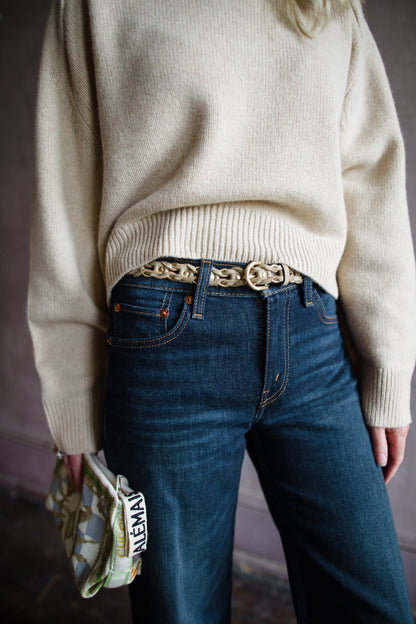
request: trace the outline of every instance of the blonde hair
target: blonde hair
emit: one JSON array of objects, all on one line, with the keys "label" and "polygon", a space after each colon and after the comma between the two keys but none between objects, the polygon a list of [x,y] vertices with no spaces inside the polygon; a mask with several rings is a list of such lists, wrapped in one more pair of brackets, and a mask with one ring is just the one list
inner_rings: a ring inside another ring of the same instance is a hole
[{"label": "blonde hair", "polygon": [[314,32],[324,27],[332,15],[338,14],[351,7],[358,2],[359,4],[361,0],[283,0],[282,5],[286,18],[292,27],[306,36],[311,37]]}]

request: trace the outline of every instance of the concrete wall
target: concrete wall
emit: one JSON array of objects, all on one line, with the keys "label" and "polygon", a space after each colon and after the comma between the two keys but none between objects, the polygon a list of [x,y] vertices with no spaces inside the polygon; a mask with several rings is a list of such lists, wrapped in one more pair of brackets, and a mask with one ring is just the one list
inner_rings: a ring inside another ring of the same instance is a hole
[{"label": "concrete wall", "polygon": [[[28,238],[31,198],[33,113],[39,52],[43,29],[49,4],[49,0],[0,0],[0,58],[1,110],[0,173],[1,179],[0,278],[3,295],[0,346],[2,356],[0,360],[0,482],[8,487],[23,488],[41,494],[45,493],[54,461],[51,452],[53,445],[44,420],[38,383],[32,360],[31,344],[25,321],[25,305],[28,270]],[[414,106],[416,99],[416,3],[412,0],[367,0],[367,16],[387,67],[406,142],[408,158],[408,187],[412,224],[416,233],[416,118]],[[237,519],[236,552],[239,560],[250,566],[259,566],[285,575],[285,565],[280,541],[269,515],[253,469],[247,460],[244,466]],[[416,608],[416,432],[414,427],[410,433],[405,463],[389,488],[413,605]],[[412,402],[416,408],[416,391]]]}]

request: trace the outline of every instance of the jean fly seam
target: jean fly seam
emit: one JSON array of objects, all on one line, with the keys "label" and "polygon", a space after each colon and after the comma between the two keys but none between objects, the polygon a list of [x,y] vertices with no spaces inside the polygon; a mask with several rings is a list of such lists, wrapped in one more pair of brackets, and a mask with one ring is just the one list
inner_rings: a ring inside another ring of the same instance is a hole
[{"label": "jean fly seam", "polygon": [[[270,310],[269,297],[285,292],[285,303],[284,308],[285,310],[288,298],[288,291],[293,290],[294,286],[293,284],[289,284],[289,285],[276,291],[270,295],[265,295],[264,298],[266,300],[267,308],[267,320],[266,343],[266,353],[265,376],[265,385],[267,388],[268,382],[268,367],[270,347]],[[270,391],[270,389],[265,389],[262,394]],[[232,294],[225,293],[232,297]]]},{"label": "jean fly seam", "polygon": [[290,341],[289,337],[290,325],[289,321],[290,317],[291,296],[287,292],[284,307],[284,333],[283,337],[284,341],[284,374],[282,383],[277,391],[260,403],[260,407],[265,407],[280,398],[285,391],[288,385],[290,369]]},{"label": "jean fly seam", "polygon": [[266,324],[266,357],[264,377],[264,387],[261,397],[262,395],[259,405],[260,406],[263,401],[263,395],[271,390],[267,388],[269,376],[269,364],[270,342],[270,302],[267,298],[266,303],[267,308],[266,319],[267,319]]}]

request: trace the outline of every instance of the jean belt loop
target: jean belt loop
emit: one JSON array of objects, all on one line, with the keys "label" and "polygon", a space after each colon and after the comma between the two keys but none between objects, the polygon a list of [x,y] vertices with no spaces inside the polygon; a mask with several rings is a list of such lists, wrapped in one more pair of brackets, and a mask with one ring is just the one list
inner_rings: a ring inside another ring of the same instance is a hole
[{"label": "jean belt loop", "polygon": [[304,298],[304,303],[305,307],[309,307],[313,306],[313,281],[310,277],[304,276],[303,286]]},{"label": "jean belt loop", "polygon": [[200,268],[194,296],[192,318],[195,319],[203,320],[207,290],[211,276],[213,260],[207,260],[201,259]]}]

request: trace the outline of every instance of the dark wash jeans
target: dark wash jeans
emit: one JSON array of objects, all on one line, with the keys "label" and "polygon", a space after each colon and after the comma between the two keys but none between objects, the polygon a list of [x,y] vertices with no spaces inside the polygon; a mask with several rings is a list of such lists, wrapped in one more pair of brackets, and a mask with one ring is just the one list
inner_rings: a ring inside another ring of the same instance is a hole
[{"label": "dark wash jeans", "polygon": [[[142,624],[226,624],[230,622],[231,570],[235,513],[241,467],[246,446],[257,471],[272,515],[283,542],[298,622],[318,624],[411,624],[412,619],[397,539],[381,470],[376,466],[339,327],[334,299],[307,278],[303,285],[274,285],[259,294],[247,286],[224,288],[207,286],[212,263],[203,260],[197,286],[152,278],[126,276],[113,288],[110,311],[107,381],[102,426],[105,455],[111,470],[127,475],[132,487],[144,492],[147,503],[150,542],[143,559],[143,572],[130,587],[134,623]],[[214,266],[222,268],[233,264],[216,262]]]}]

